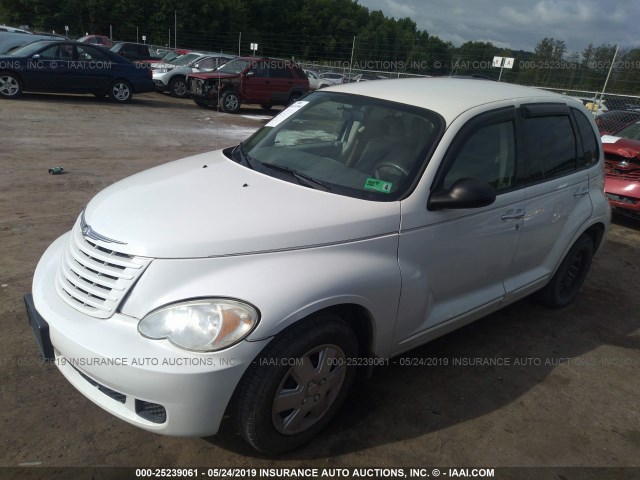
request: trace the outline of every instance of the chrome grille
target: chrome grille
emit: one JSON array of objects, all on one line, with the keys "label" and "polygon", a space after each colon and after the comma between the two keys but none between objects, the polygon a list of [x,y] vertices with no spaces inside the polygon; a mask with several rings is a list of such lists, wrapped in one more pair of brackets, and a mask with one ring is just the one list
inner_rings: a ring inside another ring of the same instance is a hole
[{"label": "chrome grille", "polygon": [[56,289],[61,298],[72,307],[90,316],[103,319],[111,317],[128,291],[149,264],[152,259],[132,256],[101,246],[96,242],[83,237],[78,221],[72,230],[71,237],[60,265],[56,279]]}]

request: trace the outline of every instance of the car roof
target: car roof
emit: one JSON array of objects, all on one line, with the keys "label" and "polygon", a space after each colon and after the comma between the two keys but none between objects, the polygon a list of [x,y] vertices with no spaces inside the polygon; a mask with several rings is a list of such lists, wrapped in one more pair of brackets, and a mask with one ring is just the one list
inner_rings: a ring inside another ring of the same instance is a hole
[{"label": "car roof", "polygon": [[442,115],[448,124],[454,119],[465,111],[476,106],[509,100],[518,101],[524,100],[534,102],[543,101],[566,103],[574,103],[579,107],[581,103],[570,97],[539,89],[479,79],[447,78],[412,78],[408,79],[390,79],[383,82],[368,82],[352,83],[328,87],[322,91],[334,91],[367,96],[430,109]]}]

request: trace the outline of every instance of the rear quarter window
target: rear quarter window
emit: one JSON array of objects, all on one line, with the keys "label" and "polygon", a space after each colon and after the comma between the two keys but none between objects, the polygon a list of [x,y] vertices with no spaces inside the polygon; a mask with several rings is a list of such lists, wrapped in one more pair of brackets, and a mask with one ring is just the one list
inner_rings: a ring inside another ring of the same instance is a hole
[{"label": "rear quarter window", "polygon": [[583,149],[583,155],[578,160],[578,168],[591,165],[597,162],[599,157],[599,151],[598,144],[595,133],[589,121],[586,117],[584,113],[576,109],[572,109],[572,113],[575,119]]}]

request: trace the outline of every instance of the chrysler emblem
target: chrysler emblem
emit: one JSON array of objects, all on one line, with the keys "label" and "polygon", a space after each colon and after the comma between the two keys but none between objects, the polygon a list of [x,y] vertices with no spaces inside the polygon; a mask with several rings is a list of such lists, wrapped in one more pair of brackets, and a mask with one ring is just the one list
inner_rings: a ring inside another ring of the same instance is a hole
[{"label": "chrysler emblem", "polygon": [[119,241],[102,235],[93,230],[91,226],[86,223],[84,215],[84,210],[81,216],[81,232],[84,237],[108,243],[126,244],[126,242]]}]

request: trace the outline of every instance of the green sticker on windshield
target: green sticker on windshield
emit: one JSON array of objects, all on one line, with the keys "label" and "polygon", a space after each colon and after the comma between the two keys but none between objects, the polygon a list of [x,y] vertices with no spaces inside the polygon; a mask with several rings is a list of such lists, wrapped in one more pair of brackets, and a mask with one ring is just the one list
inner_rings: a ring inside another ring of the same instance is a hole
[{"label": "green sticker on windshield", "polygon": [[364,188],[370,190],[372,190],[384,193],[390,193],[392,188],[392,183],[372,178],[368,178],[365,183]]}]

